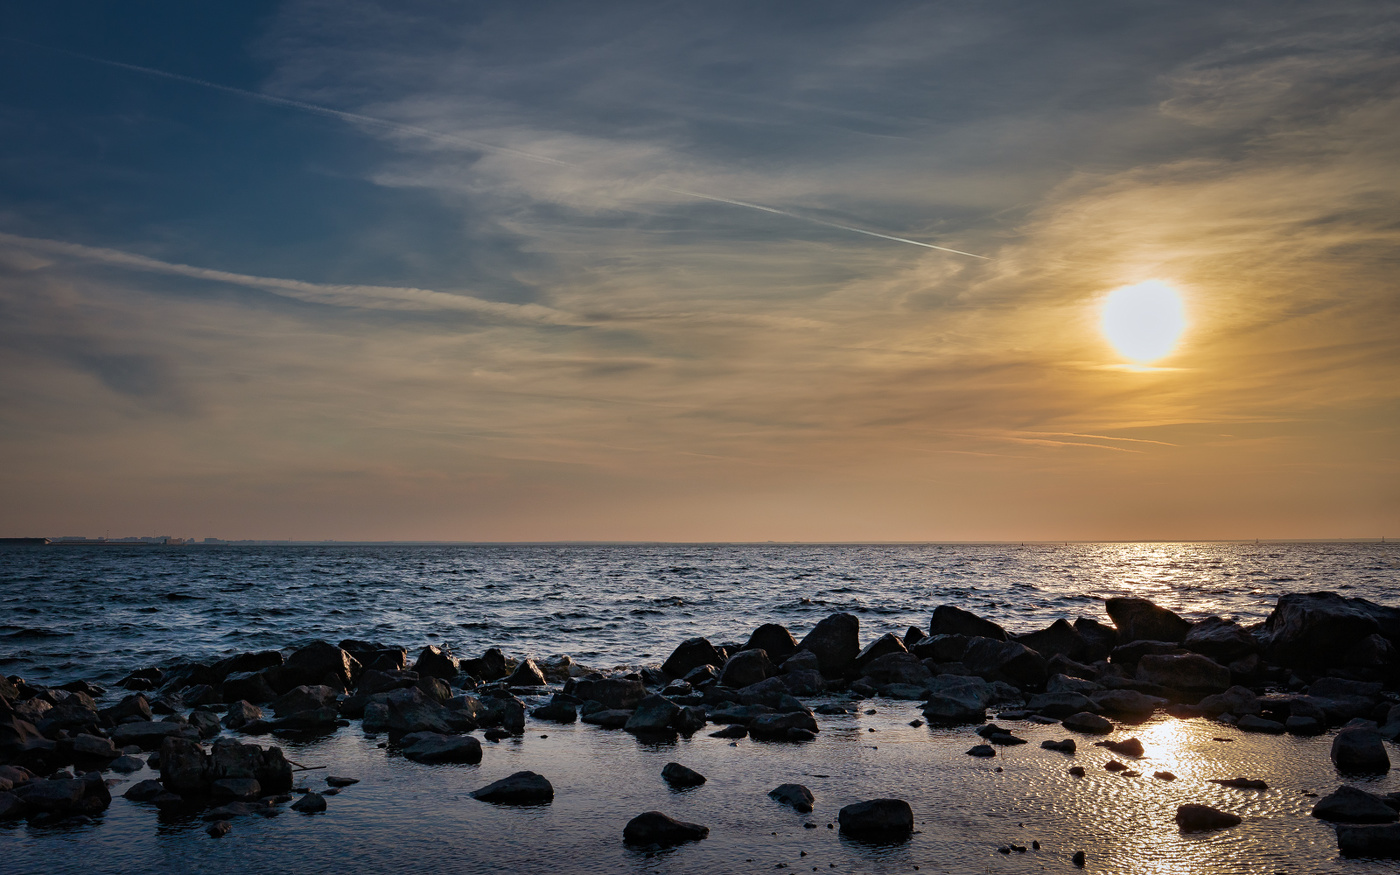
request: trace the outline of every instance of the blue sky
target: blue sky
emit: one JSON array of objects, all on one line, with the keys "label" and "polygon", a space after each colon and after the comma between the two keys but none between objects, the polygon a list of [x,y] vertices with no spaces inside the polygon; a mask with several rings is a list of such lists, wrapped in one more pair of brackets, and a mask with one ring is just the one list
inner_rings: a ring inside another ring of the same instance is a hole
[{"label": "blue sky", "polygon": [[[778,540],[1291,537],[1377,536],[1400,524],[1395,268],[1400,32],[1392,4],[1067,2],[810,4],[288,3],[56,3],[6,7],[0,20],[0,448],[13,462],[0,477],[3,534],[120,533],[314,538]],[[1154,278],[1180,289],[1191,325],[1175,352],[1149,369],[1128,367],[1097,330],[1097,309],[1109,289]]]}]

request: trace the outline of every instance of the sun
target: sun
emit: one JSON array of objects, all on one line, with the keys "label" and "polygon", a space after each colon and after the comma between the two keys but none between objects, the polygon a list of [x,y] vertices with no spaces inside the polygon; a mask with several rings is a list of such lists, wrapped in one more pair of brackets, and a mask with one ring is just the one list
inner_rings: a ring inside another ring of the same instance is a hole
[{"label": "sun", "polygon": [[1164,357],[1173,350],[1186,327],[1185,309],[1180,293],[1165,283],[1155,279],[1114,289],[1104,298],[1101,313],[1101,328],[1107,340],[1121,356],[1139,364],[1146,364]]}]

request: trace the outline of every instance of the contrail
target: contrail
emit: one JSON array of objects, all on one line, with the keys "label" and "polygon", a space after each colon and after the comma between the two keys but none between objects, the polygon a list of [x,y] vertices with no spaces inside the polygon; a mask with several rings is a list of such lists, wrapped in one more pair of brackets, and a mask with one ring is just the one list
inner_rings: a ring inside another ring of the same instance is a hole
[{"label": "contrail", "polygon": [[[116,61],[12,38],[0,37],[1,40],[66,55],[90,62],[202,87],[272,105],[286,107],[341,120],[410,134],[432,140],[460,145],[481,151],[509,155],[561,167],[580,168],[579,164],[412,125],[248,90],[158,69]],[[654,188],[675,194],[783,216],[796,220],[886,240],[983,260],[992,260],[986,256],[814,218],[767,206],[685,190],[650,184]]]}]

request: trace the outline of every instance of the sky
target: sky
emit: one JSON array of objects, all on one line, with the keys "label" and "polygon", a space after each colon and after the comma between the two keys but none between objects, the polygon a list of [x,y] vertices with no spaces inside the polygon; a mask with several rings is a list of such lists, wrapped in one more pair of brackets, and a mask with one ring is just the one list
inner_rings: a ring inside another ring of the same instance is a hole
[{"label": "sky", "polygon": [[[849,541],[1144,540],[1400,537],[1400,15],[1394,2],[1124,0],[740,3],[718,2],[70,2],[0,7],[0,536],[124,535],[357,540]],[[1152,280],[1179,293],[1187,326],[1170,354],[1145,364],[1126,360],[1101,331],[1100,309],[1111,290]]]}]

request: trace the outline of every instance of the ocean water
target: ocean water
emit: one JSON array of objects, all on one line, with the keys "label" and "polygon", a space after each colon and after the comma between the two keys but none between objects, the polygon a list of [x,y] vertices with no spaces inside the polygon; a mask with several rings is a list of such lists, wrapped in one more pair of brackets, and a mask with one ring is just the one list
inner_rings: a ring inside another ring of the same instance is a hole
[{"label": "ocean water", "polygon": [[[602,873],[665,875],[775,872],[942,873],[1077,873],[1227,875],[1274,872],[1355,875],[1400,871],[1395,862],[1341,859],[1331,826],[1308,815],[1315,800],[1343,783],[1327,756],[1331,738],[1251,735],[1209,720],[1157,716],[1140,725],[1120,725],[1111,738],[1139,737],[1147,751],[1129,778],[1102,769],[1112,755],[1082,735],[1075,755],[1042,750],[1039,741],[1076,735],[1062,727],[1000,720],[1030,742],[985,760],[968,757],[974,727],[912,726],[921,703],[872,698],[845,715],[818,717],[822,732],[810,744],[732,742],[702,733],[658,742],[588,726],[529,722],[524,736],[486,745],[481,764],[430,766],[409,762],[355,724],[313,739],[260,738],[314,769],[298,774],[300,785],[323,790],[328,773],[361,779],[331,798],[326,814],[237,818],[227,838],[211,839],[199,812],[174,814],[119,798],[128,785],[156,773],[111,774],[113,805],[87,825],[0,824],[0,871],[85,875],[153,872]],[[109,682],[135,666],[290,644],[309,637],[371,637],[410,646],[436,641],[468,655],[497,644],[513,655],[567,653],[598,667],[658,662],[681,639],[698,634],[733,642],[763,621],[784,622],[799,636],[832,610],[859,614],[864,638],[928,621],[933,606],[949,601],[1026,632],[1062,616],[1102,617],[1102,599],[1116,594],[1143,594],[1192,618],[1214,613],[1254,622],[1266,616],[1280,593],[1324,588],[1393,603],[1400,578],[1400,549],[1380,544],[1114,544],[1053,546],[587,546],[24,549],[0,551],[1,671],[46,681],[80,677]],[[918,831],[903,843],[866,845],[829,828],[845,804],[890,795],[910,802]],[[649,809],[707,825],[709,838],[655,854],[626,847],[620,839],[627,819]],[[551,805],[502,809],[471,799],[468,792],[523,768],[548,776],[557,793]],[[1201,801],[1243,816],[1238,828],[1183,835],[1172,822],[1176,805]],[[766,798],[767,790],[787,781],[806,784],[816,796],[816,811],[803,816]],[[709,782],[686,792],[669,789],[659,773],[672,760],[699,770]],[[1346,780],[1378,793],[1400,790],[1398,771]],[[1243,792],[1208,783],[1231,776],[1265,779],[1269,790]],[[1089,856],[1086,871],[1070,863],[1079,849]]]},{"label": "ocean water", "polygon": [[949,602],[999,622],[1015,633],[1044,627],[1058,617],[1104,619],[1103,600],[1116,595],[1142,595],[1193,619],[1215,614],[1250,622],[1264,619],[1282,593],[1327,589],[1384,602],[1400,600],[1400,545],[1370,543],[1154,543],[1045,545],[599,545],[30,548],[0,549],[0,671],[46,682],[82,678],[108,684],[134,668],[250,650],[282,648],[309,638],[368,639],[415,648],[433,642],[470,657],[497,645],[510,656],[568,654],[584,664],[606,667],[660,662],[682,639],[702,634],[717,642],[743,641],[760,622],[783,622],[799,637],[830,612],[849,611],[860,617],[863,639],[927,623],[934,606]]}]

